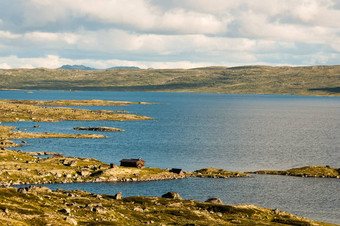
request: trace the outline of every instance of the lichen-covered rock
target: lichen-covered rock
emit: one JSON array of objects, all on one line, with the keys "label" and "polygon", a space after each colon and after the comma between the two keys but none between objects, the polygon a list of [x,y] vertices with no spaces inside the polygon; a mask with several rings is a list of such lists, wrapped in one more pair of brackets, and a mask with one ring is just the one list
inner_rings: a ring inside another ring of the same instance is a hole
[{"label": "lichen-covered rock", "polygon": [[162,198],[178,199],[181,199],[180,195],[178,195],[180,194],[172,191],[171,191],[167,193],[162,195]]},{"label": "lichen-covered rock", "polygon": [[122,193],[120,192],[114,195],[114,199],[118,200],[122,199]]},{"label": "lichen-covered rock", "polygon": [[208,199],[204,202],[219,204],[223,204],[222,200],[219,198],[210,198]]}]

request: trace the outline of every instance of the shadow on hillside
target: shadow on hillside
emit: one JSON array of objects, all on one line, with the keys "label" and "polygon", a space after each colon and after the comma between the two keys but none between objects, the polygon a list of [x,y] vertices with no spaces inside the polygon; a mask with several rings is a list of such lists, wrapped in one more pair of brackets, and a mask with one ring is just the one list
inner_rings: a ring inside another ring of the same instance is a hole
[{"label": "shadow on hillside", "polygon": [[317,88],[309,89],[309,91],[323,91],[333,93],[340,93],[340,87],[328,87],[324,88]]},{"label": "shadow on hillside", "polygon": [[167,90],[188,89],[206,87],[212,84],[208,83],[196,83],[192,84],[184,83],[171,84],[157,85],[151,85],[129,86],[108,86],[106,83],[106,86],[102,86],[99,84],[90,86],[83,82],[81,83],[75,82],[53,81],[44,81],[40,82],[26,82],[24,87],[14,87],[20,89],[45,90],[91,90],[114,91],[158,91]]}]

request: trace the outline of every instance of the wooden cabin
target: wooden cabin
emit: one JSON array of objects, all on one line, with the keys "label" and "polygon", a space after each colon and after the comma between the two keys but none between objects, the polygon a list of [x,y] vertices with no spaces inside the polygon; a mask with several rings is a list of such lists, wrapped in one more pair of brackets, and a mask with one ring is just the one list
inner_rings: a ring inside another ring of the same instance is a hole
[{"label": "wooden cabin", "polygon": [[183,170],[178,168],[172,168],[172,169],[168,171],[171,172],[181,175],[179,176],[184,176],[185,175]]},{"label": "wooden cabin", "polygon": [[130,167],[143,168],[145,167],[145,161],[140,158],[138,159],[124,159],[120,160],[120,166]]}]

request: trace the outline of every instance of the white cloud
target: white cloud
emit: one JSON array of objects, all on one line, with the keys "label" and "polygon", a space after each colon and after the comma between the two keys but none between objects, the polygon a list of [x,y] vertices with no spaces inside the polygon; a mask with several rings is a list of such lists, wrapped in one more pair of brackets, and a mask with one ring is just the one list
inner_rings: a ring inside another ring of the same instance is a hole
[{"label": "white cloud", "polygon": [[12,32],[0,30],[0,38],[15,39],[21,37],[21,35],[10,33]]},{"label": "white cloud", "polygon": [[190,68],[197,67],[208,66],[212,64],[212,62],[195,62],[185,61],[163,62],[156,62],[130,61],[114,59],[104,60],[95,60],[89,59],[75,60],[71,59],[63,58],[53,55],[49,55],[45,57],[33,58],[20,58],[16,56],[12,55],[7,57],[0,57],[0,62],[5,61],[9,63],[1,63],[0,68],[4,69],[17,68],[33,68],[40,67],[53,68],[57,68],[63,65],[68,64],[72,65],[77,64],[81,64],[86,65],[100,69],[104,69],[115,66],[136,66],[144,69],[151,68]]},{"label": "white cloud", "polygon": [[24,35],[24,39],[28,41],[37,42],[41,43],[42,42],[63,42],[67,44],[75,44],[79,38],[78,35],[70,33],[60,33],[42,32],[29,32]]},{"label": "white cloud", "polygon": [[5,63],[1,63],[0,65],[0,69],[10,69],[11,67],[9,64]]},{"label": "white cloud", "polygon": [[7,69],[12,68],[34,68],[39,67],[54,68],[58,67],[61,63],[60,57],[52,55],[49,55],[45,57],[31,58],[20,58],[14,55],[10,55],[12,56],[0,57],[0,62],[7,62],[1,64],[0,67],[1,68]]},{"label": "white cloud", "polygon": [[[21,63],[17,65],[40,66],[46,65],[50,67],[59,64],[76,62],[86,64],[103,65],[110,64],[112,60],[149,67],[154,62],[158,65],[173,65],[176,61],[180,65],[201,64],[210,63],[214,65],[229,64],[251,64],[260,62],[266,64],[307,64],[307,62],[317,62],[327,64],[337,62],[340,50],[340,9],[336,4],[336,0],[242,0],[236,1],[214,0],[173,0],[169,1],[151,0],[133,0],[127,1],[111,0],[22,0],[23,4],[16,4],[16,7],[1,7],[4,3],[0,1],[0,24],[1,56],[14,55],[18,56],[14,61]],[[45,56],[60,56],[53,60]],[[13,13],[1,13],[11,9]],[[24,64],[21,59],[26,59],[28,63]],[[13,0],[14,5],[20,0]],[[39,65],[37,60],[42,60]]]},{"label": "white cloud", "polygon": [[216,34],[225,32],[227,25],[230,21],[226,18],[220,19],[211,14],[202,13],[183,9],[175,9],[166,11],[162,11],[157,5],[151,5],[147,0],[136,0],[124,1],[124,5],[121,0],[113,0],[109,1],[105,0],[74,0],[70,1],[66,0],[52,1],[32,0],[26,2],[25,21],[29,26],[37,27],[46,25],[60,21],[69,20],[72,18],[79,18],[90,21],[94,21],[112,25],[140,31],[158,32],[188,34],[194,33],[207,34]]}]

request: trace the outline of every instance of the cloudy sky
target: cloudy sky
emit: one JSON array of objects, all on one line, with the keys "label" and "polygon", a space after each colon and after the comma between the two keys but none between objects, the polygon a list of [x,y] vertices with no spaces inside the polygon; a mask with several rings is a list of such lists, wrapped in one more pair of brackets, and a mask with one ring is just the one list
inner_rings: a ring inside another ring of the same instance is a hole
[{"label": "cloudy sky", "polygon": [[142,68],[188,68],[212,65],[234,66],[259,64],[264,65],[325,65],[340,64],[340,0],[192,0],[24,0],[0,0],[0,68],[26,68],[39,67],[56,68],[66,64],[81,64],[98,68],[105,68],[115,66],[138,66]]}]

